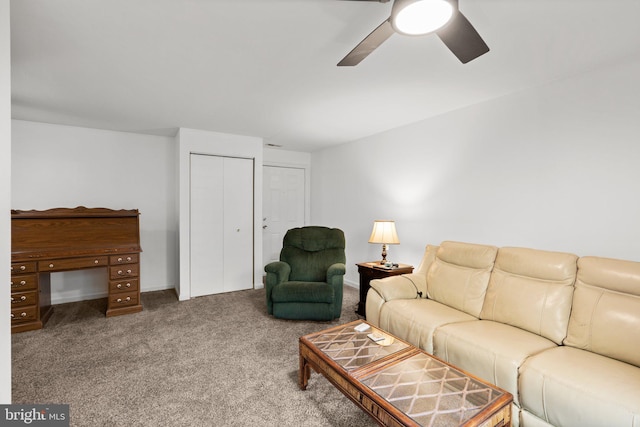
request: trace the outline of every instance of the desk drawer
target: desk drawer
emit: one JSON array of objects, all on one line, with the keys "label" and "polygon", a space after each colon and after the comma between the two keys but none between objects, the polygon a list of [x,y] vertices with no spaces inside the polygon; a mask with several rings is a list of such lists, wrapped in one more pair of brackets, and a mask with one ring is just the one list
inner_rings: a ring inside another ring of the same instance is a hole
[{"label": "desk drawer", "polygon": [[110,256],[110,263],[111,265],[122,264],[137,263],[139,260],[139,256],[136,252],[136,254],[130,254],[114,255]]},{"label": "desk drawer", "polygon": [[38,311],[36,306],[31,306],[27,307],[17,308],[11,310],[11,319],[12,323],[18,323],[28,321],[32,321],[37,320],[37,311]]},{"label": "desk drawer", "polygon": [[109,296],[108,305],[108,309],[118,308],[130,306],[138,305],[138,299],[139,295],[138,292],[129,292],[127,293],[114,294]]},{"label": "desk drawer", "polygon": [[16,292],[12,293],[11,298],[11,309],[15,308],[27,306],[32,305],[37,305],[37,292],[33,291],[28,292]]},{"label": "desk drawer", "polygon": [[103,256],[101,257],[90,257],[82,258],[64,259],[44,261],[39,262],[39,270],[42,272],[65,271],[70,270],[104,266],[108,265],[108,256]]},{"label": "desk drawer", "polygon": [[138,279],[128,279],[130,280],[110,281],[109,284],[109,291],[113,293],[124,292],[137,291],[139,287]]},{"label": "desk drawer", "polygon": [[22,291],[38,289],[37,288],[38,279],[37,281],[37,275],[33,275],[13,276],[11,278],[11,291]]},{"label": "desk drawer", "polygon": [[110,279],[117,280],[123,278],[133,277],[137,277],[139,274],[139,264],[128,264],[130,265],[114,266],[110,267]]},{"label": "desk drawer", "polygon": [[31,273],[36,272],[36,262],[24,262],[20,263],[12,263],[11,266],[11,273],[14,274]]}]

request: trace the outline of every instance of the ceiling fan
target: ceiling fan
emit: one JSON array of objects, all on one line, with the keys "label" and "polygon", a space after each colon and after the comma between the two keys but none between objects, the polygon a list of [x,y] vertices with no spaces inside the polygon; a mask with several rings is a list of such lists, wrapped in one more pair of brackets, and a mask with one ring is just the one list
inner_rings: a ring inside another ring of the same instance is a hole
[{"label": "ceiling fan", "polygon": [[[442,41],[463,64],[468,62],[488,52],[489,48],[475,29],[458,8],[458,0],[394,0],[391,12],[391,16],[374,30],[336,65],[341,66],[354,66],[358,64],[392,35],[396,33],[415,36],[429,34],[435,32]],[[347,0],[351,1],[371,1],[383,3],[389,2],[389,0]]]}]

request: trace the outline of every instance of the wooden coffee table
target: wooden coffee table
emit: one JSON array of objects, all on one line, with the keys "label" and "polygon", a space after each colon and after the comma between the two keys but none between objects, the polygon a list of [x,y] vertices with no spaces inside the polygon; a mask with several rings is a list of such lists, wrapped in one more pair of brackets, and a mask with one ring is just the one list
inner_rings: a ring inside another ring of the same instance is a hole
[{"label": "wooden coffee table", "polygon": [[[511,394],[463,371],[364,321],[356,321],[301,337],[299,341],[300,362],[299,383],[301,389],[305,391],[311,374],[311,368],[325,376],[331,383],[380,424],[384,426],[467,426],[491,427],[511,425]],[[364,323],[370,327],[362,332],[353,328]],[[368,334],[384,338],[376,343]]]}]

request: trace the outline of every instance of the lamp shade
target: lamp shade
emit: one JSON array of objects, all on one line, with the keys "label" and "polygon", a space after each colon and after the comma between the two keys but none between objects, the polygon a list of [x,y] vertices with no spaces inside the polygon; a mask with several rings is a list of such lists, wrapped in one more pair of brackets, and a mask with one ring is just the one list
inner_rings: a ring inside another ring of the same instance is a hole
[{"label": "lamp shade", "polygon": [[394,244],[400,244],[399,239],[396,231],[395,222],[391,220],[375,220],[374,223],[373,229],[368,242],[371,243]]}]

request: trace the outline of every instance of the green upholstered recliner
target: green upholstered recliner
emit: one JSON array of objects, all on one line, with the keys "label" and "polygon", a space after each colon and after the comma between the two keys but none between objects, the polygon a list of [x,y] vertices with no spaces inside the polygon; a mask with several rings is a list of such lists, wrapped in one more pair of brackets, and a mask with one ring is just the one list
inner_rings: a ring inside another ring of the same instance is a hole
[{"label": "green upholstered recliner", "polygon": [[280,261],[270,263],[265,266],[266,275],[266,299],[268,313],[280,318],[289,319],[320,320],[330,320],[340,317],[343,297],[343,280],[345,272],[345,240],[343,230],[317,226],[307,226],[288,230],[283,239],[283,247],[280,254]]}]

